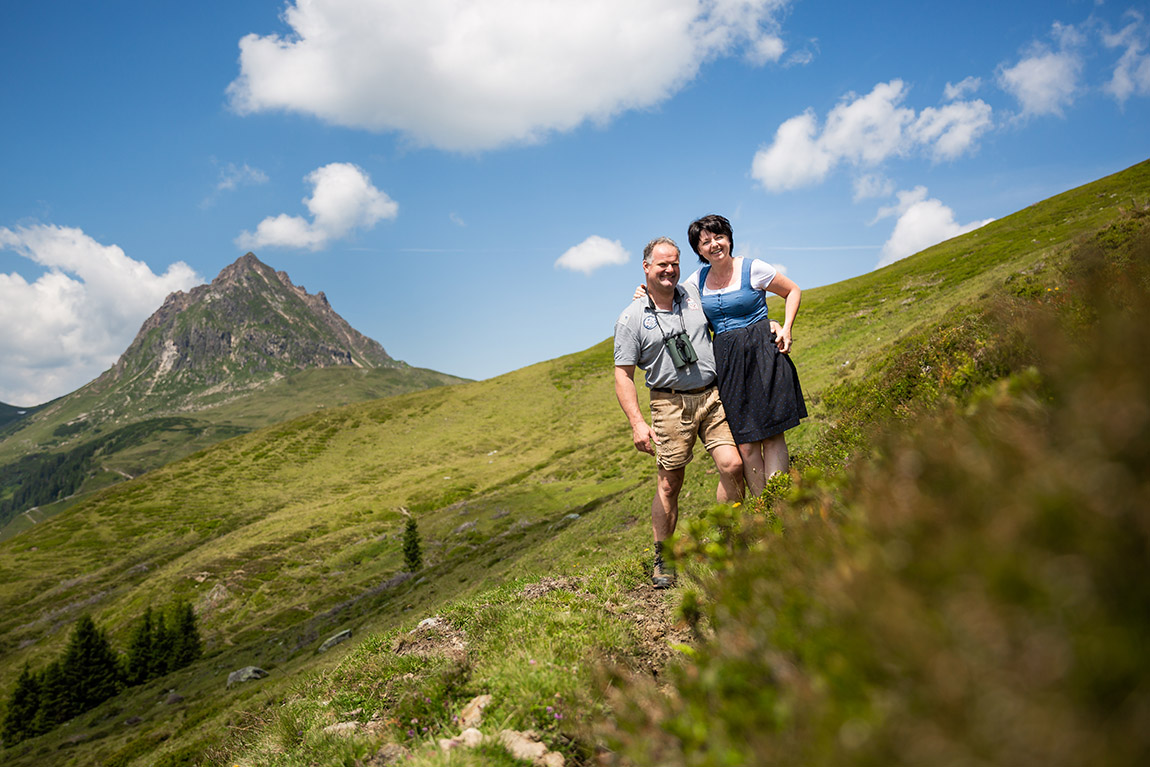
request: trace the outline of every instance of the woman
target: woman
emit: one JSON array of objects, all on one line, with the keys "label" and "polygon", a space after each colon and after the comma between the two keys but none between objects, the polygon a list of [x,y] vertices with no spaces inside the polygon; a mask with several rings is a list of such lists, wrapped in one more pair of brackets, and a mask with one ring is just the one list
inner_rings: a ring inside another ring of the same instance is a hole
[{"label": "woman", "polygon": [[[705,265],[686,280],[699,288],[703,309],[714,332],[714,346],[719,390],[729,425],[741,455],[748,487],[755,496],[762,493],[767,479],[776,472],[788,470],[789,460],[784,433],[808,415],[795,367],[788,355],[792,345],[792,327],[800,304],[801,290],[794,282],[762,260],[733,257],[733,233],[728,219],[710,214],[693,222],[688,229],[689,244]],[[766,291],[779,295],[786,302],[783,323],[776,334],[767,316]]]}]

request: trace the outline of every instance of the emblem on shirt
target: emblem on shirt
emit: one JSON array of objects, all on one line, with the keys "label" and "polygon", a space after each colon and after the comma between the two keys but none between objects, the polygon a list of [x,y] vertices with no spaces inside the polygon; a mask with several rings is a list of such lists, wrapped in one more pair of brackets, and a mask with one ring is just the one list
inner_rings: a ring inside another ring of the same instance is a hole
[{"label": "emblem on shirt", "polygon": [[654,315],[646,315],[643,320],[643,324],[644,328],[649,330],[654,328],[657,324],[657,320]]},{"label": "emblem on shirt", "polygon": [[687,301],[687,305],[689,309],[696,310],[700,308],[693,297],[688,295]]}]

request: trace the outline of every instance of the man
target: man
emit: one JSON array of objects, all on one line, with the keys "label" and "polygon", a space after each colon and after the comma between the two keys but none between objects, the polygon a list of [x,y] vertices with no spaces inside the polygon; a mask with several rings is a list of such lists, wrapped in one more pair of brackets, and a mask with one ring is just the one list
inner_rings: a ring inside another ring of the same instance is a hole
[{"label": "man", "polygon": [[[727,425],[717,388],[712,346],[697,290],[679,286],[679,249],[671,239],[663,237],[651,241],[644,250],[643,265],[647,295],[634,301],[618,318],[614,333],[615,394],[632,428],[634,447],[657,457],[657,485],[651,511],[655,548],[653,583],[657,589],[675,585],[674,571],[662,561],[663,542],[675,531],[678,514],[678,499],[696,439],[700,437],[719,471],[718,502],[741,500],[744,488],[740,455]],[[634,374],[636,366],[646,371],[646,385],[650,388],[651,422],[648,426],[639,406]]]}]

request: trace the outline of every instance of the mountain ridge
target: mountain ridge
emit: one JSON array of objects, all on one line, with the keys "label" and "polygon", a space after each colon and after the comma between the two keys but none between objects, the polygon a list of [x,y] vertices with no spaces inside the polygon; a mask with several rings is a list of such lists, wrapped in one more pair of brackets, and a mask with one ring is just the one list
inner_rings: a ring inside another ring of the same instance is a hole
[{"label": "mountain ridge", "polygon": [[279,374],[311,367],[350,366],[365,368],[406,366],[388,356],[382,345],[358,332],[334,311],[322,291],[314,295],[292,283],[286,272],[274,270],[249,252],[222,270],[212,283],[172,294],[143,324],[137,336],[113,366],[90,384],[98,392],[142,376],[148,388],[130,387],[147,398],[158,391],[185,391],[189,405],[224,390],[241,388]]}]

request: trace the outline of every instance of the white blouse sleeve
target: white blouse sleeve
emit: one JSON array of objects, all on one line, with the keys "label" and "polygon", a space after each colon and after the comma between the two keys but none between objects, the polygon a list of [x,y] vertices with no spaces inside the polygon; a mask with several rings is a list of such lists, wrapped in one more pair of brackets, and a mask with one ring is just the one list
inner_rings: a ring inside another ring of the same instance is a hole
[{"label": "white blouse sleeve", "polygon": [[751,287],[757,290],[766,290],[777,274],[776,269],[768,263],[759,259],[754,259],[751,266],[750,277]]}]

